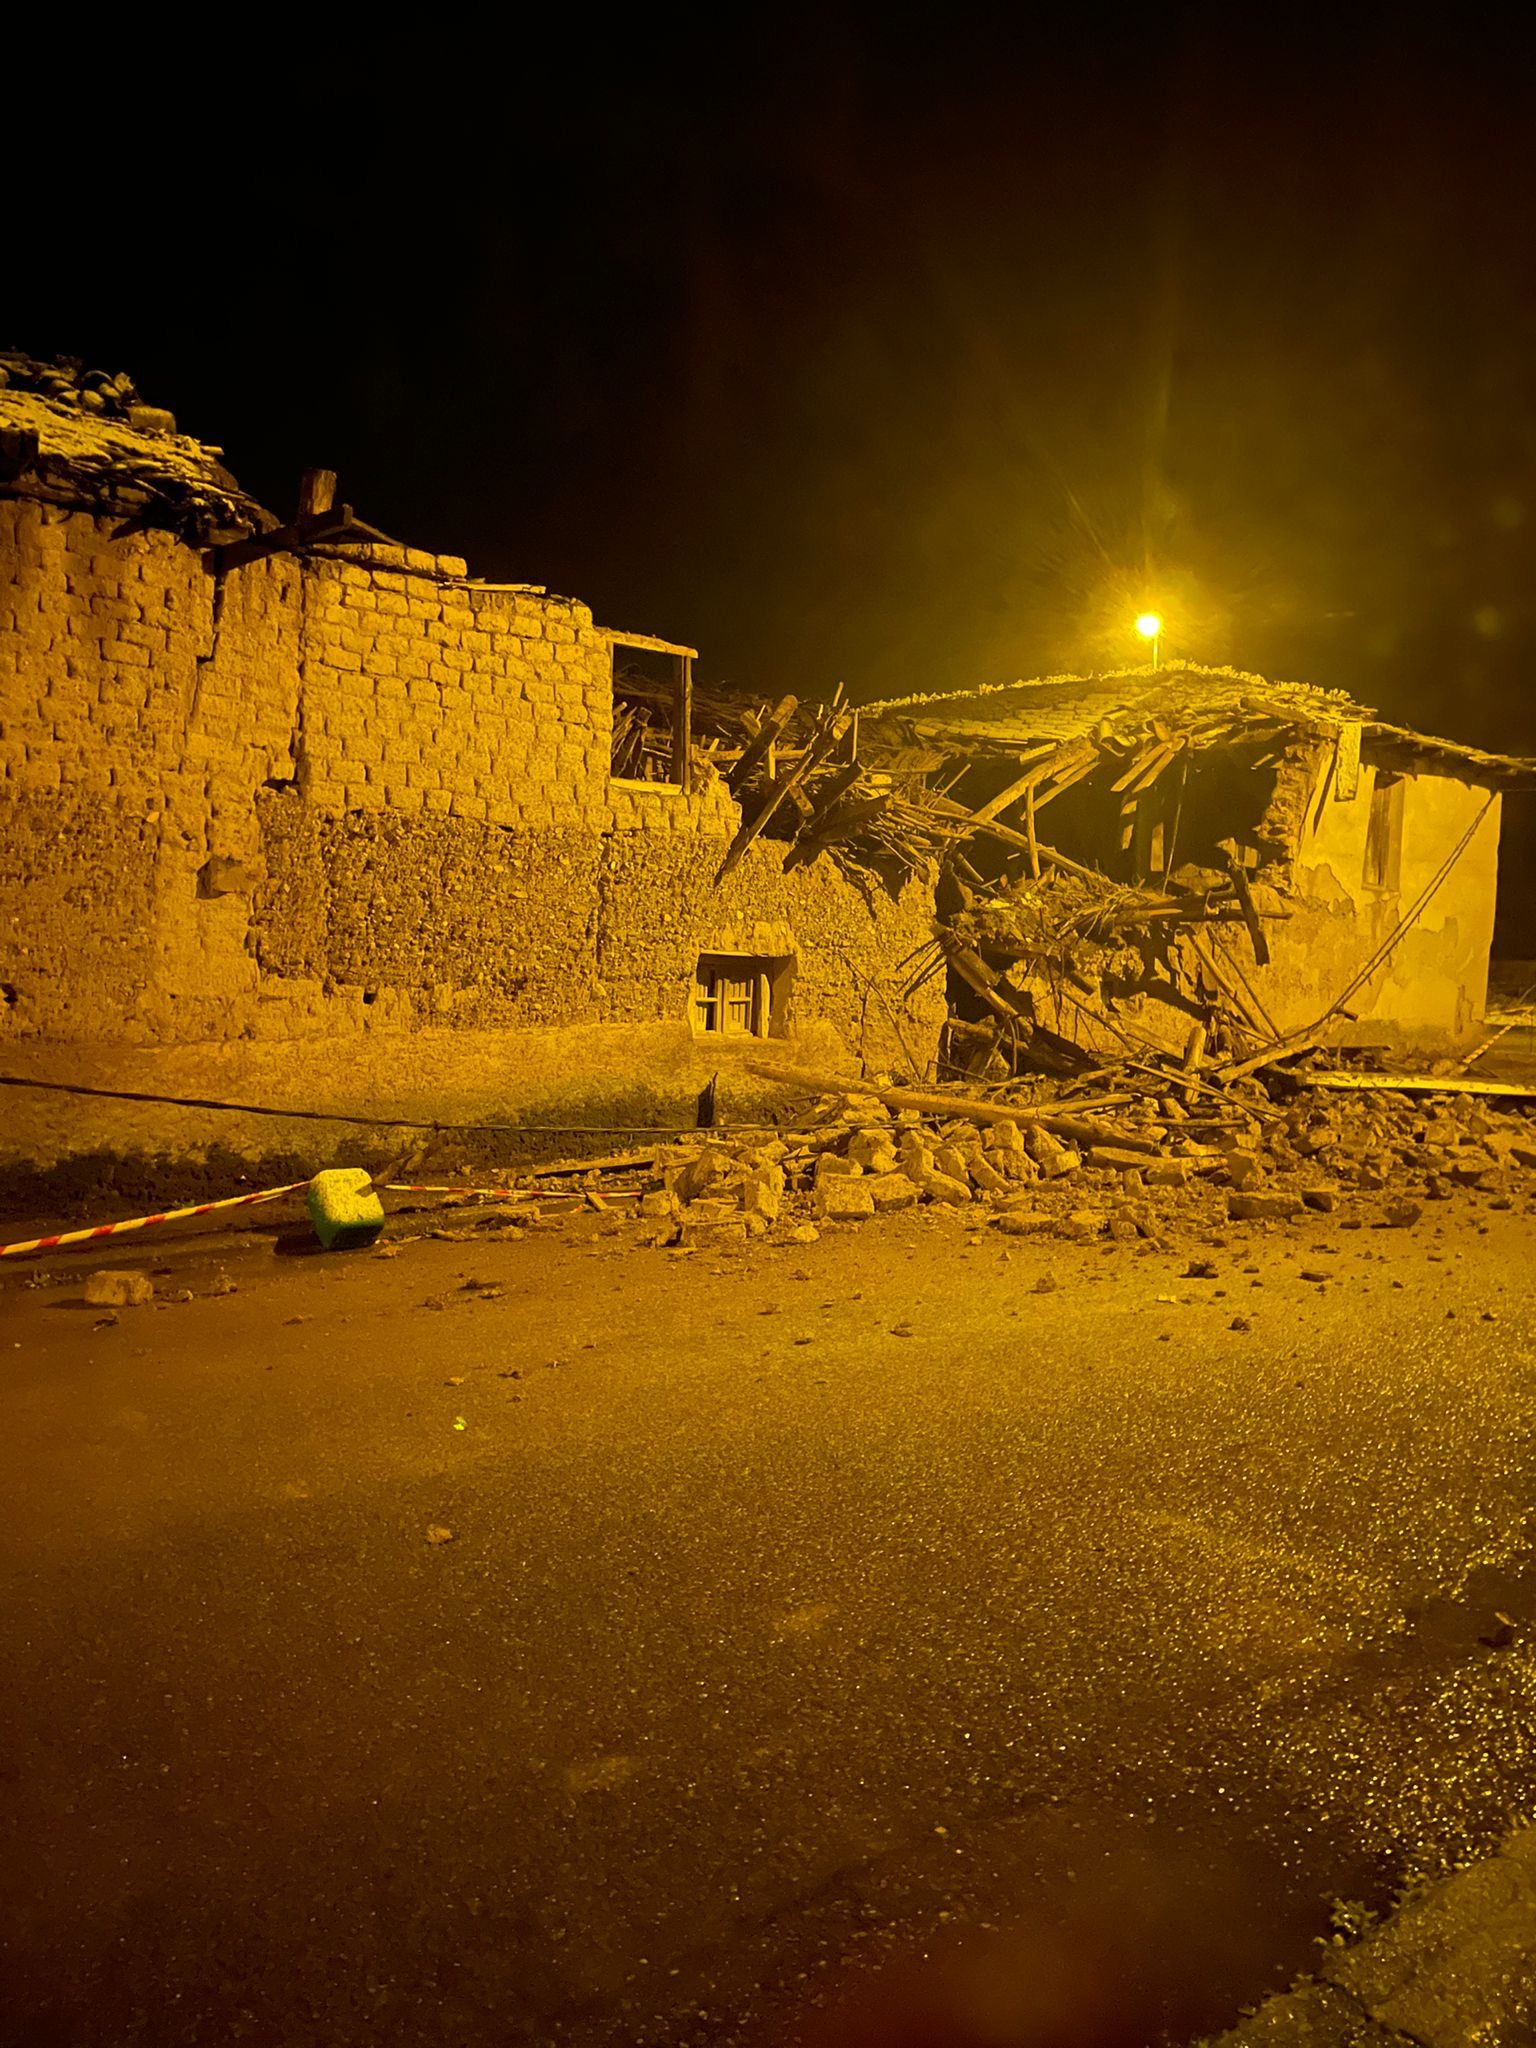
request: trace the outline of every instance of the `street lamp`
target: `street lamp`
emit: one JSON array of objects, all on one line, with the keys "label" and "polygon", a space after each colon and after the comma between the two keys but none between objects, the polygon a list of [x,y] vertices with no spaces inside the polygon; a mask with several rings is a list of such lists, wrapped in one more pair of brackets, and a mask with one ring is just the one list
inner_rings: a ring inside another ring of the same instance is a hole
[{"label": "street lamp", "polygon": [[1163,628],[1163,620],[1160,614],[1153,611],[1147,611],[1136,617],[1135,630],[1151,647],[1152,666],[1156,668],[1159,664],[1160,644]]}]

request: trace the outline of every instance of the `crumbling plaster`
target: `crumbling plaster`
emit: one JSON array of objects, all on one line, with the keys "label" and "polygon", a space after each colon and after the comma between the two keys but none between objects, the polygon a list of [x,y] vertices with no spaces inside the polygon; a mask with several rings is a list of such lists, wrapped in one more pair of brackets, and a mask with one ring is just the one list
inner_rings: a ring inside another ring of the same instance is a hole
[{"label": "crumbling plaster", "polygon": [[1383,963],[1344,1006],[1355,1015],[1333,1027],[1333,1039],[1429,1053],[1462,1049],[1475,1040],[1484,1012],[1496,898],[1501,799],[1497,792],[1440,774],[1404,775],[1399,873],[1396,888],[1375,888],[1366,881],[1366,839],[1378,767],[1366,760],[1353,799],[1339,801],[1320,766],[1318,794],[1295,854],[1290,915],[1269,928],[1273,960],[1256,985],[1285,1030],[1305,1029],[1331,1006],[1431,888],[1422,909]]}]

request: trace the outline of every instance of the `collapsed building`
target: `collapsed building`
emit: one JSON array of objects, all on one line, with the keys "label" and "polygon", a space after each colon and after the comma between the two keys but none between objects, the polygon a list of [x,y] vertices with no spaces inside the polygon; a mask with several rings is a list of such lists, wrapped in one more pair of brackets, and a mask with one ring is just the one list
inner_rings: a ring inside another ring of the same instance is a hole
[{"label": "collapsed building", "polygon": [[1536,786],[1536,763],[1406,731],[1338,692],[1185,663],[1179,666],[1003,684],[805,714],[792,699],[744,715],[739,704],[712,704],[714,728],[747,744],[731,758],[738,778],[771,739],[793,741],[791,773],[755,777],[734,852],[765,832],[789,839],[787,864],[827,851],[871,886],[921,874],[934,885],[933,936],[905,964],[894,997],[943,985],[948,1016],[938,1064],[951,1078],[1079,1073],[1089,1066],[1177,1056],[1193,1070],[1232,1075],[1324,1047],[1443,1062],[1481,1041],[1495,913],[1502,793]]},{"label": "collapsed building", "polygon": [[1501,791],[1536,781],[1534,765],[1401,731],[1340,694],[1191,666],[1014,684],[864,706],[754,702],[703,683],[688,645],[604,628],[578,600],[470,576],[465,561],[396,543],[358,519],[325,472],[310,472],[286,523],[245,496],[220,459],[118,379],[0,356],[0,1027],[7,1081],[0,1165],[42,1168],[71,1158],[331,1159],[366,1120],[570,1132],[688,1122],[715,1075],[728,1071],[735,1114],[767,1114],[794,1067],[995,1080],[1176,1061],[1217,1081],[1318,1045],[1458,1056],[1478,1041],[1492,932]]},{"label": "collapsed building", "polygon": [[1464,1055],[1482,1031],[1495,912],[1502,791],[1536,784],[1536,764],[1402,730],[1340,693],[1187,665],[1103,676],[1057,678],[875,705],[863,712],[861,751],[896,782],[920,782],[938,816],[928,828],[943,849],[934,961],[942,955],[952,994],[951,1053],[956,1067],[1063,1066],[1178,1051],[1229,1070],[1320,1047],[1371,1049],[1397,1058]]}]

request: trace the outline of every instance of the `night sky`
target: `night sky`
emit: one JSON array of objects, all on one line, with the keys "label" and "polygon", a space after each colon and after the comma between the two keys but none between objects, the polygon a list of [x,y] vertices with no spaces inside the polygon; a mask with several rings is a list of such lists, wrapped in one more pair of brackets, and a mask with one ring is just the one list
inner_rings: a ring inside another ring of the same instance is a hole
[{"label": "night sky", "polygon": [[897,694],[1144,658],[1128,622],[1149,601],[1169,617],[1168,652],[1346,688],[1394,717],[1489,745],[1536,753],[1536,218],[1530,46],[1464,12],[1432,36],[1400,9],[1168,10],[1063,9],[999,35],[977,17],[874,30],[793,9],[616,43],[596,16],[542,17],[477,44],[461,15],[395,44],[382,29],[354,65],[302,68],[299,37],[266,38],[207,83],[141,73],[126,96],[110,62],[90,82],[113,145],[50,151],[43,206],[8,209],[9,340],[130,370],[274,509],[288,512],[302,467],[334,466],[361,515],[410,543],[468,555],[474,574],[541,582],[590,601],[602,623],[691,641],[706,675],[764,692]]}]

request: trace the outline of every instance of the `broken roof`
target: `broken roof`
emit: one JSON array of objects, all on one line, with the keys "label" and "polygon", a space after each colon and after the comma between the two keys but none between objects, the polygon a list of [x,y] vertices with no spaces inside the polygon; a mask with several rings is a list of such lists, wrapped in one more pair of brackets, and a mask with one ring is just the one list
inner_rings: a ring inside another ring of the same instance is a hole
[{"label": "broken roof", "polygon": [[1234,669],[1185,663],[1083,676],[1065,675],[880,701],[861,708],[861,737],[867,752],[910,767],[961,752],[1015,753],[1027,747],[1096,736],[1125,745],[1153,736],[1184,739],[1197,748],[1272,738],[1284,730],[1331,739],[1347,723],[1360,725],[1364,751],[1385,761],[1474,782],[1536,787],[1536,762],[1423,735],[1381,720],[1345,692],[1268,679]]},{"label": "broken roof", "polygon": [[171,414],[140,404],[126,379],[96,384],[72,370],[8,354],[0,358],[0,494],[28,497],[126,520],[134,527],[163,527],[194,545],[230,541],[273,526],[273,518],[243,491],[219,459],[223,451],[177,432]]}]

